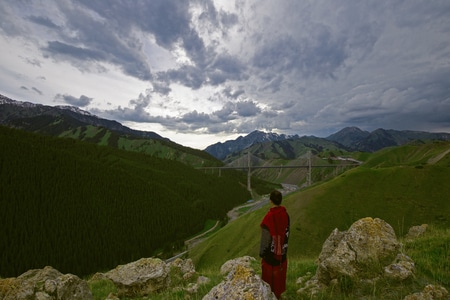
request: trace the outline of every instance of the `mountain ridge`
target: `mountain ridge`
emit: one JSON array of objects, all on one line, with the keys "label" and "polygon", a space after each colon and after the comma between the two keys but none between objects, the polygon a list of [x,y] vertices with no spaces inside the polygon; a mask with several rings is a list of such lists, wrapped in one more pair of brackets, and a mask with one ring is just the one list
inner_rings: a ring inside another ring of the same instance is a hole
[{"label": "mountain ridge", "polygon": [[362,130],[357,127],[354,126],[350,127],[346,127],[335,133],[327,137],[323,138],[312,136],[306,136],[292,135],[292,136],[273,134],[268,137],[264,132],[258,131],[254,131],[248,135],[243,137],[241,136],[235,140],[229,140],[224,143],[217,143],[209,146],[204,150],[222,161],[226,161],[228,157],[245,149],[249,149],[255,145],[269,142],[276,143],[283,141],[293,141],[310,138],[318,140],[333,142],[344,151],[355,152],[353,151],[368,152],[375,152],[384,148],[394,146],[400,146],[415,140],[450,140],[450,133],[440,132],[436,133],[408,130],[401,130],[385,129],[379,128],[371,132]]},{"label": "mountain ridge", "polygon": [[[74,106],[50,106],[46,105],[14,100],[0,94],[0,103],[5,109],[0,112],[0,123],[7,126],[14,120],[20,118],[28,118],[43,115],[49,115],[56,116],[65,115],[87,124],[95,126],[100,126],[125,134],[135,135],[140,137],[165,140],[169,141],[170,140],[154,132],[148,131],[142,131],[129,128],[114,120],[103,119],[79,108]],[[8,106],[12,106],[12,109],[8,109]]]}]

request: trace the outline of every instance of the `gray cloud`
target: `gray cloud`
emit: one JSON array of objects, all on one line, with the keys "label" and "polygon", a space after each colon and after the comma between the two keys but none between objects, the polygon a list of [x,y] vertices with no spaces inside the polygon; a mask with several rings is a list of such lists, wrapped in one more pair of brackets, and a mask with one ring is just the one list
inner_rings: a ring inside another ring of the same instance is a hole
[{"label": "gray cloud", "polygon": [[240,101],[238,103],[237,101],[236,107],[237,113],[241,116],[246,117],[253,116],[261,112],[261,110],[254,101]]},{"label": "gray cloud", "polygon": [[47,47],[42,49],[49,54],[46,55],[54,57],[56,56],[59,57],[71,57],[82,61],[91,60],[95,61],[97,60],[101,60],[105,59],[104,55],[100,51],[79,47],[74,46],[57,41],[49,41]]},{"label": "gray cloud", "polygon": [[31,16],[30,15],[29,20],[35,23],[52,29],[56,29],[60,27],[59,26],[55,24],[52,20],[47,17],[41,16]]},{"label": "gray cloud", "polygon": [[79,97],[78,98],[70,95],[65,94],[63,95],[59,94],[57,95],[56,95],[55,99],[60,99],[67,103],[68,104],[78,107],[84,107],[89,105],[93,100],[93,98],[90,98],[84,95],[82,95]]},{"label": "gray cloud", "polygon": [[227,102],[223,107],[223,108],[214,112],[213,114],[221,120],[224,121],[229,121],[237,118],[235,117],[237,116],[233,116],[233,114],[235,110],[235,105],[231,102]]},{"label": "gray cloud", "polygon": [[226,88],[222,90],[222,92],[225,96],[229,98],[236,99],[240,96],[246,93],[244,89],[238,89],[234,90],[230,87],[226,87]]},{"label": "gray cloud", "polygon": [[44,95],[42,94],[44,93],[35,87],[32,87],[32,90],[38,94],[40,95]]},{"label": "gray cloud", "polygon": [[[2,60],[0,71],[17,80],[12,85],[19,90],[40,96],[41,90],[70,96],[58,90],[52,91],[52,77],[47,65],[58,68],[68,63],[87,74],[94,73],[106,81],[116,71],[143,84],[127,99],[117,99],[117,76],[113,77],[103,99],[112,104],[97,113],[123,121],[158,123],[168,129],[187,133],[201,128],[204,133],[247,133],[255,129],[281,130],[287,133],[329,134],[345,126],[360,126],[367,130],[382,127],[398,129],[449,130],[450,42],[448,35],[450,31],[450,2],[443,1],[426,3],[406,1],[395,2],[382,0],[353,3],[342,1],[301,1],[277,2],[266,0],[227,1],[201,0],[105,1],[65,0],[36,3],[28,2],[25,10],[22,1],[6,1],[0,3],[0,38],[12,40],[6,47],[16,47],[9,52],[18,51],[22,62],[40,73],[32,77],[41,76],[49,80],[26,83],[27,74]],[[100,101],[89,98],[60,98],[67,103],[101,107]],[[79,95],[92,95],[87,86],[79,86]],[[69,82],[72,75],[63,73]],[[21,43],[26,51],[16,46]]]}]

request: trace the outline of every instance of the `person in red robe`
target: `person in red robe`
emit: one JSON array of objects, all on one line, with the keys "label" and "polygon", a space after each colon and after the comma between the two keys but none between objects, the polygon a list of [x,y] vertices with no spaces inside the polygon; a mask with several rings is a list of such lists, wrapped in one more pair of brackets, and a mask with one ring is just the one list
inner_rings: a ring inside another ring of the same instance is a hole
[{"label": "person in red robe", "polygon": [[271,207],[263,219],[260,225],[261,229],[260,253],[262,268],[262,279],[270,285],[272,291],[278,299],[281,299],[281,295],[286,289],[287,259],[287,254],[289,234],[290,219],[285,207],[281,206],[282,198],[281,192],[275,190],[270,193],[270,199]]}]

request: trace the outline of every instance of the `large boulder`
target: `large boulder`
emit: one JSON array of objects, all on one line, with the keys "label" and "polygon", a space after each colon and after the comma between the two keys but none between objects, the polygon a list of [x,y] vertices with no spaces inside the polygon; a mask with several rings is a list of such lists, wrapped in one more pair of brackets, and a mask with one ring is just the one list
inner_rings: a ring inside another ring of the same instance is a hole
[{"label": "large boulder", "polygon": [[361,284],[372,285],[381,275],[389,279],[399,281],[412,277],[415,271],[414,262],[408,257],[400,252],[401,245],[397,239],[394,230],[389,224],[382,220],[377,218],[374,219],[369,217],[358,220],[346,231],[340,232],[337,228],[333,231],[325,242],[318,259],[318,267],[316,273],[310,280],[306,282],[304,287],[297,292],[302,293],[314,294],[325,288],[333,285],[342,286],[350,282],[356,285]]},{"label": "large boulder", "polygon": [[[253,299],[276,300],[275,296],[272,292],[270,286],[259,277],[252,268],[245,264],[246,259],[243,259],[244,263],[240,264],[229,263],[228,265],[233,265],[230,271],[223,281],[211,289],[209,293],[203,297],[203,300],[220,300],[237,299],[235,300]],[[234,260],[235,262],[240,260]]]},{"label": "large boulder", "polygon": [[93,299],[92,294],[86,282],[75,275],[69,274],[63,274],[57,270],[49,266],[42,269],[36,269],[30,270],[15,278],[0,279],[0,299],[8,300],[33,299],[61,300],[69,299],[79,300],[87,299],[85,300]]},{"label": "large boulder", "polygon": [[145,296],[155,292],[163,291],[170,285],[170,278],[169,274],[170,268],[165,262],[157,258],[141,258],[143,259],[127,264],[118,266],[114,269],[103,274],[96,274],[96,278],[106,278],[112,281],[116,286],[118,290],[118,296],[132,297],[137,296]]},{"label": "large boulder", "polygon": [[343,276],[354,277],[358,277],[378,266],[385,266],[390,264],[396,257],[399,252],[401,245],[397,240],[394,230],[390,225],[381,219],[364,218],[357,221],[346,231],[340,232],[336,229],[334,230],[324,244],[318,259],[318,269],[316,275],[320,281],[327,284],[332,280]]}]

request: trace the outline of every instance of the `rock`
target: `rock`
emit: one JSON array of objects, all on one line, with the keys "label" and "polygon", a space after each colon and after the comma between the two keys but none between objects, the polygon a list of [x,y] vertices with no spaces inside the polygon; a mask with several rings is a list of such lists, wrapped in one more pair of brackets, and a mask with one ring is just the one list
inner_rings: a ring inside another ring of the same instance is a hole
[{"label": "rock", "polygon": [[306,272],[308,273],[304,276],[298,278],[296,282],[297,285],[302,285],[310,279],[311,279],[312,275],[311,272]]},{"label": "rock", "polygon": [[318,259],[318,267],[316,273],[310,280],[306,282],[304,287],[298,290],[299,293],[315,294],[332,285],[337,286],[345,286],[345,282],[350,282],[362,287],[372,284],[378,280],[380,275],[384,272],[389,279],[402,280],[411,276],[414,271],[414,263],[407,256],[399,256],[401,245],[398,241],[392,227],[387,223],[380,219],[364,218],[355,222],[347,231],[341,232],[337,229],[333,231],[325,242]]},{"label": "rock", "polygon": [[314,277],[307,281],[304,286],[297,291],[298,294],[303,295],[309,295],[310,298],[313,298],[314,296],[319,294],[319,293],[327,288],[327,286],[321,282],[314,275]]},{"label": "rock", "polygon": [[168,264],[171,267],[176,267],[180,269],[180,270],[183,274],[190,273],[195,273],[195,267],[192,261],[192,259],[188,259],[184,260],[180,258],[177,258],[172,262]]},{"label": "rock", "polygon": [[224,281],[223,281],[211,289],[209,293],[203,297],[203,300],[224,300],[233,299],[237,300],[242,299],[253,299],[276,300],[275,296],[272,292],[270,286],[257,275],[251,267],[246,266],[243,264],[239,264],[232,268],[232,269]]},{"label": "rock", "polygon": [[428,224],[423,224],[419,226],[414,226],[410,228],[406,236],[404,237],[408,240],[411,240],[416,238],[422,235],[426,232]]},{"label": "rock", "polygon": [[188,281],[192,278],[194,278],[197,274],[195,270],[195,267],[192,261],[192,259],[187,259],[185,260],[178,258],[172,262],[167,265],[171,268],[178,268],[181,273],[184,280]]},{"label": "rock", "polygon": [[190,294],[196,294],[198,291],[199,285],[196,283],[189,283],[187,287],[184,290]]},{"label": "rock", "polygon": [[[153,258],[141,258],[143,259],[124,265],[120,265],[108,272],[102,275],[111,280],[115,284],[118,289],[118,296],[120,297],[124,296],[128,297],[139,296],[145,296],[152,293],[161,291],[167,288],[170,285],[169,268],[161,259]],[[101,278],[103,276],[98,274],[97,277]]]},{"label": "rock", "polygon": [[86,282],[75,275],[71,274],[63,274],[51,267],[48,266],[42,269],[34,269],[26,272],[16,278],[0,279],[0,299],[8,300],[11,299],[36,299],[41,300],[78,299],[93,299],[92,294]]},{"label": "rock", "polygon": [[210,281],[211,280],[207,277],[203,276],[199,276],[197,280],[197,284],[201,285],[206,284],[208,284]]},{"label": "rock", "polygon": [[441,286],[431,285],[427,285],[422,292],[413,294],[405,297],[404,300],[446,300],[450,299],[448,291],[445,288]]},{"label": "rock", "polygon": [[231,271],[237,266],[239,265],[249,267],[251,267],[251,262],[257,260],[253,257],[247,256],[243,256],[245,257],[242,257],[230,260],[226,262],[221,266],[220,273],[223,274],[227,274]]},{"label": "rock", "polygon": [[383,266],[390,264],[397,255],[401,245],[397,240],[395,233],[392,227],[384,221],[380,219],[365,218],[357,221],[345,232],[339,232],[335,229],[323,246],[322,250],[318,260],[318,268],[316,275],[319,280],[327,284],[333,279],[343,276],[348,276],[352,278],[361,277],[368,277],[362,275],[379,264]]},{"label": "rock", "polygon": [[411,258],[404,254],[398,254],[394,262],[390,265],[384,268],[384,277],[388,278],[395,281],[401,281],[405,280],[414,276],[415,270],[415,264]]}]

